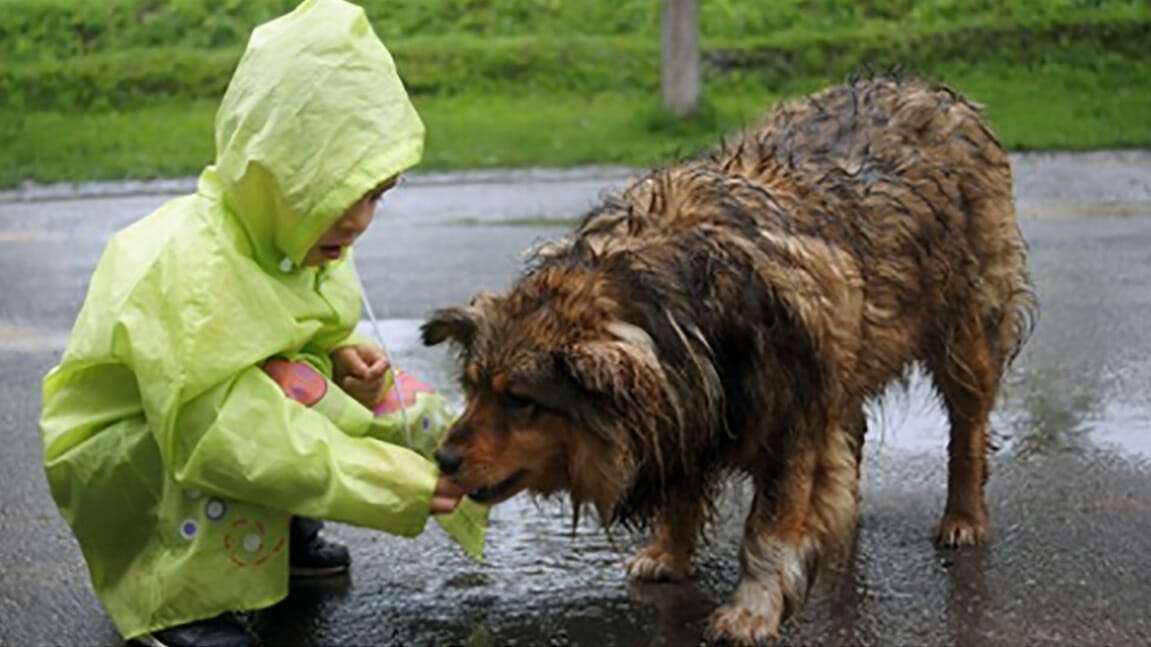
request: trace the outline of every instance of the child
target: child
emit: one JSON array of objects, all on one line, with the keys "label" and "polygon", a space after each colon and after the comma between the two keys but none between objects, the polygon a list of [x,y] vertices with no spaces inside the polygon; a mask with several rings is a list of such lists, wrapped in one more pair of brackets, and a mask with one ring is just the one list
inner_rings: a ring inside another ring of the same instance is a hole
[{"label": "child", "polygon": [[[442,401],[426,393],[409,393],[375,420],[364,406],[377,407],[389,368],[381,350],[354,337],[362,296],[350,257],[352,243],[370,223],[378,198],[422,155],[423,127],[404,90],[391,58],[360,9],[339,0],[307,0],[294,11],[255,30],[216,117],[216,163],[202,172],[196,194],[178,198],[113,237],[96,269],[62,361],[44,380],[41,426],[50,489],[85,554],[94,588],[124,638],[154,645],[248,645],[252,639],[226,613],[268,607],[286,596],[289,572],[323,574],[347,570],[348,551],[319,537],[316,516],[409,536],[422,532],[429,513],[450,514],[463,495],[423,455],[395,444],[430,427],[443,428]],[[482,541],[482,516],[461,506],[444,526]],[[425,453],[434,445],[426,435],[408,444]]]}]

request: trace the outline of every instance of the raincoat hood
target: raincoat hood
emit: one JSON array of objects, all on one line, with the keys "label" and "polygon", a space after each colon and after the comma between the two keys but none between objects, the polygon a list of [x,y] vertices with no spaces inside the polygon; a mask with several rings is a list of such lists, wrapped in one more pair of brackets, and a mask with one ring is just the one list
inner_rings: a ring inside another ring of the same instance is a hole
[{"label": "raincoat hood", "polygon": [[417,164],[422,154],[425,128],[408,98],[389,52],[375,35],[363,9],[340,0],[307,0],[288,14],[255,29],[217,113],[215,133],[216,161],[202,174],[199,192],[220,198],[246,229],[260,265],[280,266],[286,258],[298,267],[309,249],[344,211],[382,182]]}]

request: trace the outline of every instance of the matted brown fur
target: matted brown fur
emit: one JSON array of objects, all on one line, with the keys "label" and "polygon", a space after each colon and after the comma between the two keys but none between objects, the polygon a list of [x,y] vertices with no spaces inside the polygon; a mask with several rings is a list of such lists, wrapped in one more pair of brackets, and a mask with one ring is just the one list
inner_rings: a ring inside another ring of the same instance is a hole
[{"label": "matted brown fur", "polygon": [[859,459],[865,428],[864,405],[918,362],[928,369],[950,415],[948,499],[936,538],[949,547],[980,543],[989,529],[984,504],[988,418],[1003,373],[1028,333],[1034,303],[1025,267],[1025,245],[1015,221],[1009,159],[981,118],[978,107],[946,88],[915,81],[876,79],[843,85],[775,108],[759,126],[735,137],[707,158],[653,172],[588,214],[568,239],[543,247],[522,277],[503,295],[480,294],[469,306],[438,311],[422,328],[426,344],[452,339],[459,344],[468,405],[439,452],[440,463],[480,500],[497,502],[525,489],[542,494],[569,491],[577,505],[593,504],[604,522],[654,526],[654,540],[628,564],[630,576],[647,579],[684,577],[721,478],[734,471],[750,474],[756,490],[741,549],[742,579],[731,601],[711,617],[709,636],[741,643],[770,642],[785,616],[802,603],[820,556],[850,541],[857,517]]}]

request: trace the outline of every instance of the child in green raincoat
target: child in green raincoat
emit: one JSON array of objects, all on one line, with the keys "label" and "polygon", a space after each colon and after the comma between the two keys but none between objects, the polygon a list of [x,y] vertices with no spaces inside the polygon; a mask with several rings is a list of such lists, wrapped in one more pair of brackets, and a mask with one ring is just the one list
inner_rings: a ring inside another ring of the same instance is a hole
[{"label": "child in green raincoat", "polygon": [[401,389],[381,390],[391,373],[381,350],[355,336],[362,298],[349,246],[370,222],[378,197],[421,157],[424,131],[387,53],[361,9],[340,0],[307,0],[293,12],[255,29],[215,120],[217,159],[201,173],[196,193],[176,199],[112,237],[94,273],[62,361],[44,380],[41,422],[45,467],[53,496],[84,552],[94,589],[123,636],[150,644],[248,644],[250,637],[225,614],[267,607],[286,597],[290,571],[324,573],[347,569],[347,551],[320,538],[315,518],[335,520],[407,536],[418,535],[433,512],[453,537],[475,554],[483,546],[483,510],[469,505],[427,458],[448,419],[442,398],[398,372]]}]

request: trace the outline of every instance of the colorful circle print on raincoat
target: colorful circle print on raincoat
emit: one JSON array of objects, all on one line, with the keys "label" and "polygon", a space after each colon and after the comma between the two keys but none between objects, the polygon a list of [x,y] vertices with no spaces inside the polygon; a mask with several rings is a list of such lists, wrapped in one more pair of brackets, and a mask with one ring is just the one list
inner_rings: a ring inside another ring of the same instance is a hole
[{"label": "colorful circle print on raincoat", "polygon": [[[307,251],[345,210],[383,181],[416,164],[422,152],[424,128],[409,101],[391,59],[360,8],[338,0],[307,0],[294,11],[255,30],[216,117],[216,161],[201,174],[196,194],[178,198],[112,237],[99,263],[61,363],[44,379],[41,421],[45,467],[53,496],[84,552],[94,589],[125,638],[235,610],[267,607],[287,595],[287,540],[290,515],[316,516],[412,537],[424,529],[438,472],[426,455],[449,420],[441,397],[414,387],[400,407],[384,407],[376,417],[330,382],[332,349],[353,342],[362,296],[350,257],[316,269],[300,266]],[[482,550],[484,510],[465,501],[454,514],[436,519],[474,556]],[[312,368],[311,398],[296,398],[272,376],[276,357]]]}]

